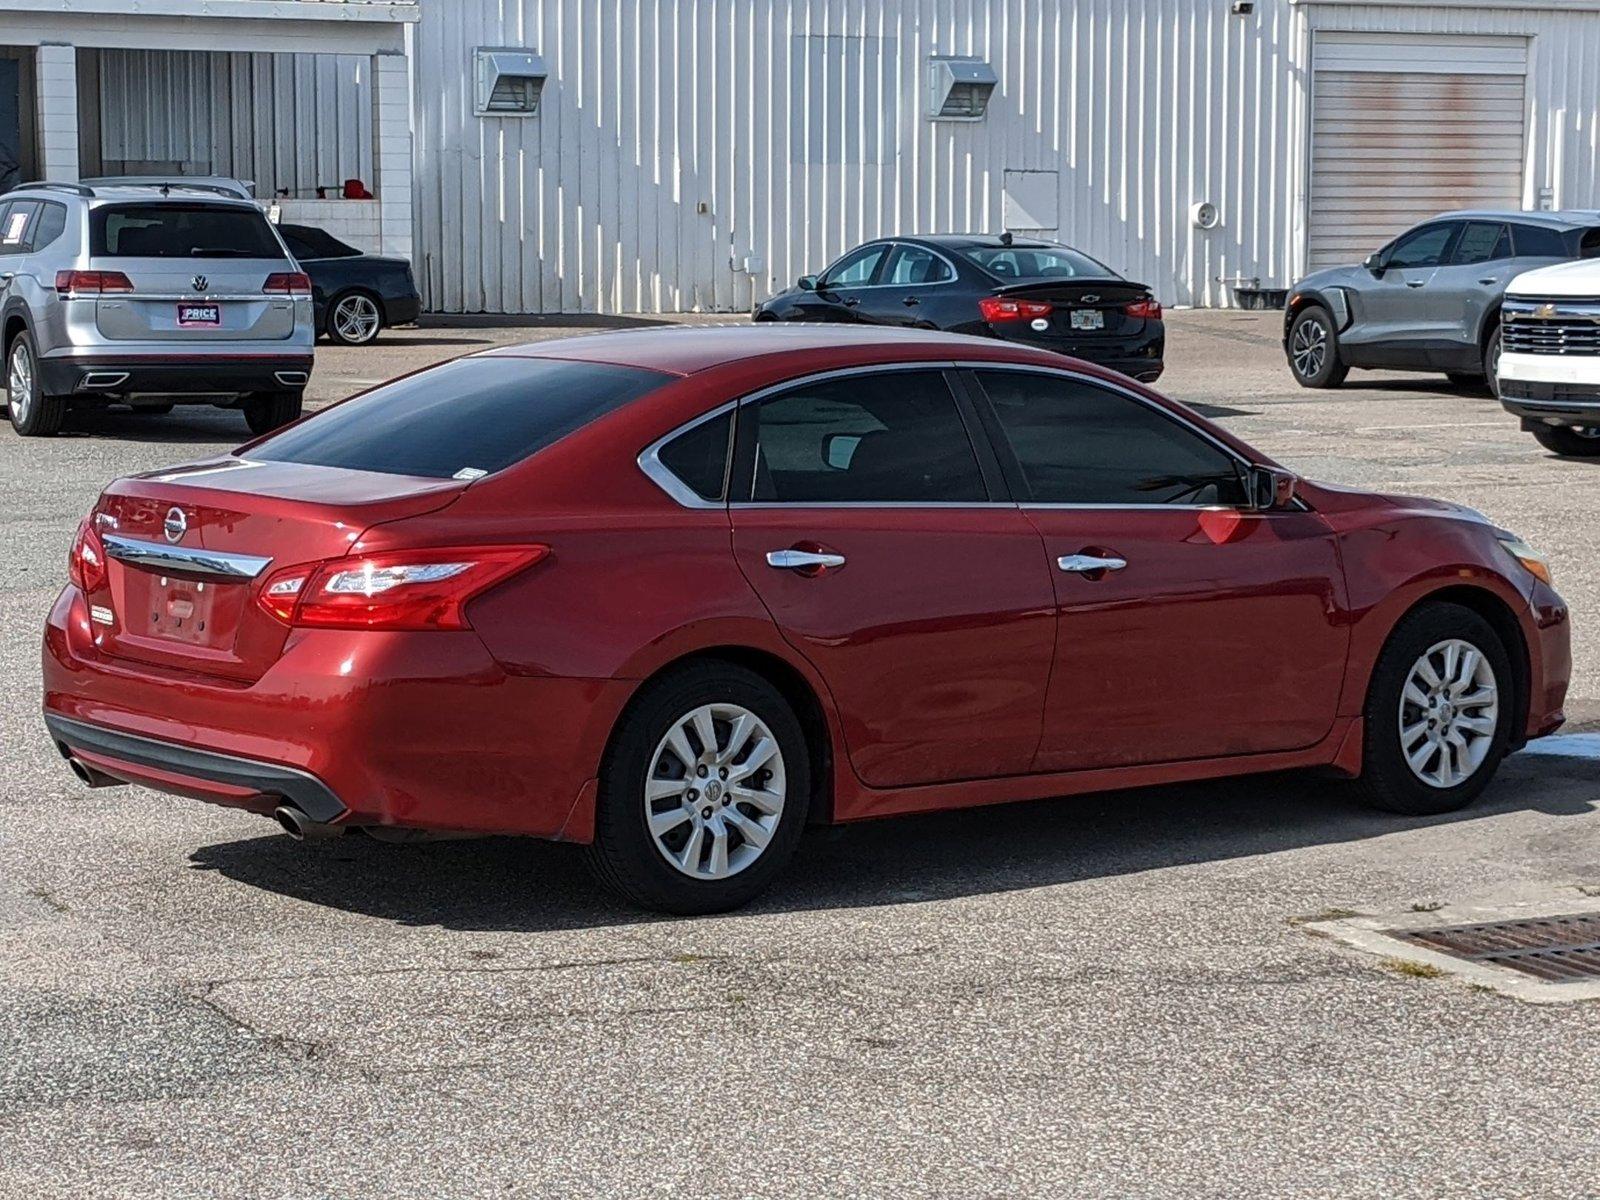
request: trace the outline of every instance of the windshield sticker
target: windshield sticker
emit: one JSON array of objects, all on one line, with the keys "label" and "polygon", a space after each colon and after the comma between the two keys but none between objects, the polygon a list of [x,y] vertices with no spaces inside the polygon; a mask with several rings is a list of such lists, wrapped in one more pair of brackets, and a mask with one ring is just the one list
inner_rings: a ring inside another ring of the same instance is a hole
[{"label": "windshield sticker", "polygon": [[24,230],[27,224],[30,212],[26,210],[12,213],[8,219],[3,240],[6,245],[21,243]]}]

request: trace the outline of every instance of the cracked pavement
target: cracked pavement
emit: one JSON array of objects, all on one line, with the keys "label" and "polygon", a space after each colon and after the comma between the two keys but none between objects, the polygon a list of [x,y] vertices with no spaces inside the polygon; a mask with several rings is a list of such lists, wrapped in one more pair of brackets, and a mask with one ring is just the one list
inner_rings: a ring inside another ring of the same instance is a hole
[{"label": "cracked pavement", "polygon": [[[4,479],[0,723],[0,1197],[321,1198],[618,1196],[769,1197],[1591,1197],[1600,1192],[1600,1062],[1594,1005],[1534,1007],[1448,979],[1411,978],[1302,927],[1317,916],[1539,895],[1595,906],[1579,889],[1600,884],[1600,764],[1591,759],[1519,755],[1471,811],[1433,820],[1364,812],[1335,781],[1277,776],[814,830],[773,894],[744,913],[694,921],[647,919],[614,904],[591,884],[572,848],[506,839],[389,846],[354,837],[296,846],[265,820],[131,788],[85,791],[54,754],[38,719],[37,636],[78,518],[111,475],[182,460],[245,437],[236,414],[182,408],[167,418],[101,414],[55,442],[0,437]],[[1336,394],[1295,389],[1280,361],[1276,314],[1173,313],[1164,383],[1294,468],[1331,481],[1425,491],[1478,506],[1549,552],[1578,624],[1573,727],[1600,729],[1600,642],[1588,630],[1600,602],[1600,563],[1593,551],[1600,465],[1551,460],[1485,395],[1459,394],[1432,377],[1363,376]],[[401,330],[367,351],[320,348],[315,391],[323,400],[462,348],[566,332],[544,328]]]}]

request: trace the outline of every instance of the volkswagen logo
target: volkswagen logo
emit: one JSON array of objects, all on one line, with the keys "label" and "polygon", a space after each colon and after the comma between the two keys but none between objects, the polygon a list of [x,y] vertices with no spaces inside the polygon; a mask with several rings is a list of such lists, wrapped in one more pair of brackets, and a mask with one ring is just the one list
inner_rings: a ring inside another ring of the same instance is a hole
[{"label": "volkswagen logo", "polygon": [[1101,298],[1099,294],[1086,294],[1080,297],[1081,303],[1092,304],[1099,302]]},{"label": "volkswagen logo", "polygon": [[194,289],[199,292],[204,292],[208,290],[208,277],[202,274],[198,274],[194,276],[192,281]]},{"label": "volkswagen logo", "polygon": [[187,519],[181,508],[174,506],[166,513],[162,528],[165,537],[171,543],[177,543],[184,537],[188,526]]}]

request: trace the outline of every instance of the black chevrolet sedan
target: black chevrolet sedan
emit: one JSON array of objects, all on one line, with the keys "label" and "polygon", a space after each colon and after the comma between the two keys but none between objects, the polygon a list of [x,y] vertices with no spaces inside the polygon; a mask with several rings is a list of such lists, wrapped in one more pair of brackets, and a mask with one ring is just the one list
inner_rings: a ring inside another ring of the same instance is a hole
[{"label": "black chevrolet sedan", "polygon": [[366,254],[316,227],[284,223],[277,228],[292,255],[311,278],[317,332],[339,343],[359,346],[373,341],[383,327],[414,322],[420,311],[420,297],[407,259]]},{"label": "black chevrolet sedan", "polygon": [[1060,244],[1005,235],[963,235],[887,238],[866,243],[845,254],[819,275],[802,277],[795,286],[755,306],[754,320],[823,321],[893,325],[979,335],[1023,343],[1099,363],[1145,382],[1156,380],[1163,371],[1164,331],[1161,307],[1147,286],[1128,280],[1082,252]]}]

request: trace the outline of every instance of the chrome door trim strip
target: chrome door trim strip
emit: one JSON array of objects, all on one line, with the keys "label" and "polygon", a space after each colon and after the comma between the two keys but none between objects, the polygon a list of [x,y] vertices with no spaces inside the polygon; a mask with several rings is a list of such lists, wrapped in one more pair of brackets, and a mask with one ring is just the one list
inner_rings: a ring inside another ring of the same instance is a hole
[{"label": "chrome door trim strip", "polygon": [[101,540],[109,557],[134,565],[233,582],[243,582],[255,578],[272,562],[271,558],[253,556],[162,544],[110,534],[100,534]]}]

